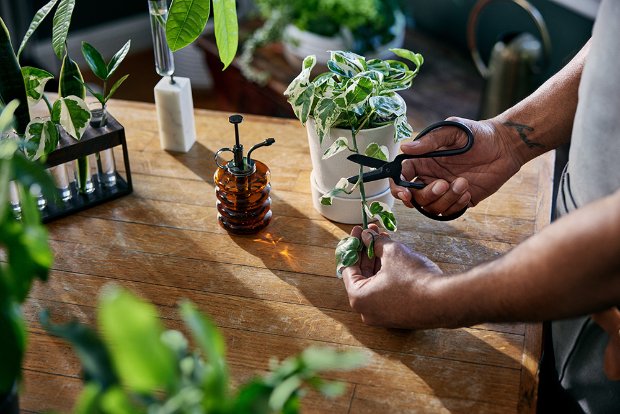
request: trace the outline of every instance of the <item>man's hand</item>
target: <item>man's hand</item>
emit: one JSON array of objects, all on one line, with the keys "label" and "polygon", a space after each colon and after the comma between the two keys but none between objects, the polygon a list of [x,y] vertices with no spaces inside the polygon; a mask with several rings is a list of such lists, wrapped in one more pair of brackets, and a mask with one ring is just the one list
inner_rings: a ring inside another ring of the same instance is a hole
[{"label": "man's hand", "polygon": [[352,229],[351,235],[362,239],[363,243],[368,247],[374,239],[374,256],[371,260],[363,251],[359,262],[343,270],[343,277],[352,309],[360,313],[364,323],[389,327],[408,328],[424,328],[438,325],[432,309],[428,305],[430,281],[442,273],[438,266],[424,256],[414,252],[404,245],[391,240],[387,234],[380,232],[376,225],[372,224],[364,231],[358,226]]},{"label": "man's hand", "polygon": [[[412,208],[411,197],[426,210],[434,214],[450,215],[457,212],[468,206],[474,206],[485,198],[497,191],[506,181],[520,169],[521,163],[512,149],[514,139],[506,127],[493,121],[474,121],[458,118],[449,118],[449,120],[459,121],[470,127],[475,137],[473,148],[465,154],[449,157],[407,160],[403,162],[402,175],[405,180],[411,180],[416,177],[428,185],[422,190],[411,190],[398,186],[391,182],[391,191],[394,197],[402,200],[405,205]],[[443,149],[456,148],[465,144],[466,137],[463,132],[455,128],[445,127],[437,130],[416,141],[408,142],[401,145],[402,153],[416,155]]]},{"label": "man's hand", "polygon": [[607,377],[611,380],[617,381],[620,380],[620,311],[615,307],[592,315],[592,319],[604,329],[609,334],[609,341],[606,348],[604,358],[604,370]]}]

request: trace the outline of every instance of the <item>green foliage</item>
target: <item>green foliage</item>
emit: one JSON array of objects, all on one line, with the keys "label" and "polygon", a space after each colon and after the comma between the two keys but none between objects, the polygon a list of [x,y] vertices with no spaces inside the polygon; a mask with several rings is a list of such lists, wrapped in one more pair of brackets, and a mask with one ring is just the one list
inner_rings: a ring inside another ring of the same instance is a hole
[{"label": "green foliage", "polygon": [[[412,128],[407,121],[406,104],[397,91],[410,88],[423,62],[422,56],[407,49],[389,49],[399,57],[413,63],[413,69],[401,61],[390,59],[385,60],[373,59],[369,60],[352,52],[340,51],[332,51],[330,59],[327,63],[328,72],[322,73],[311,80],[311,71],[316,63],[316,58],[312,54],[303,60],[301,73],[290,83],[285,92],[296,116],[304,123],[311,117],[315,122],[316,131],[321,145],[325,138],[330,136],[331,128],[345,128],[351,130],[352,144],[342,137],[335,140],[324,153],[323,160],[347,149],[353,153],[360,153],[355,136],[363,129],[393,124],[394,128],[394,141],[398,142],[411,136]],[[368,206],[361,177],[364,168],[360,167],[360,177],[356,185],[360,189],[363,226],[367,227],[369,217],[378,219],[385,229],[392,231],[396,231],[396,219],[386,204],[375,202]],[[351,250],[352,246],[351,242],[343,243],[347,238],[338,245],[336,256],[338,273],[342,264],[342,258],[346,256],[348,265],[355,263],[359,256],[357,250]],[[341,179],[333,189],[322,195],[320,202],[324,205],[331,205],[333,198],[339,194],[352,192],[346,179]],[[388,148],[371,142],[364,151],[365,155],[385,161],[389,159]],[[368,257],[374,257],[372,247],[368,248]]]},{"label": "green foliage", "polygon": [[[193,43],[204,30],[210,14],[210,0],[173,0],[171,5],[166,23],[166,38],[171,51],[177,51]],[[238,42],[238,26],[235,0],[213,0],[213,13],[216,41],[220,57],[225,69],[233,60],[237,50]]]},{"label": "green foliage", "polygon": [[68,33],[71,21],[73,10],[75,6],[75,0],[60,0],[53,19],[52,34],[52,47],[57,57],[61,60],[65,54]]},{"label": "green foliage", "polygon": [[87,63],[94,74],[103,81],[103,93],[98,93],[94,91],[80,78],[79,80],[88,90],[101,104],[103,109],[107,102],[114,94],[123,82],[127,79],[129,75],[125,75],[116,81],[106,95],[108,81],[118,68],[128,53],[131,45],[131,41],[127,41],[115,54],[107,64],[103,57],[95,47],[86,42],[82,42],[82,53]]},{"label": "green foliage", "polygon": [[[0,247],[5,253],[5,258],[0,264],[0,330],[2,337],[0,344],[0,394],[7,393],[20,376],[21,366],[26,344],[26,332],[20,307],[26,298],[35,279],[46,280],[53,258],[47,239],[47,233],[41,222],[35,199],[30,192],[30,188],[35,184],[42,189],[46,196],[53,197],[54,185],[39,163],[30,163],[19,150],[19,141],[7,138],[13,127],[12,116],[18,105],[16,101],[11,101],[2,111],[0,115],[0,198]],[[22,212],[21,220],[17,219],[9,206],[9,184],[12,180],[16,183],[21,200]]]},{"label": "green foliage", "polygon": [[342,268],[350,266],[356,263],[359,259],[359,255],[363,247],[363,245],[358,238],[349,236],[342,239],[338,244],[335,251],[337,272],[338,276],[342,276]]},{"label": "green foliage", "polygon": [[19,134],[23,134],[30,119],[26,89],[22,75],[20,66],[13,50],[8,29],[0,16],[0,103],[7,103],[17,99],[18,105],[15,111],[15,129]]},{"label": "green foliage", "polygon": [[41,315],[42,323],[49,332],[70,341],[83,364],[85,376],[85,386],[74,408],[74,413],[102,414],[173,413],[295,413],[299,411],[299,403],[305,387],[312,387],[330,398],[340,395],[343,390],[342,384],[321,379],[318,374],[325,371],[356,369],[365,362],[361,353],[349,351],[341,352],[326,348],[310,348],[280,363],[273,361],[271,372],[263,378],[256,378],[240,386],[237,394],[231,395],[228,390],[228,370],[225,358],[225,342],[215,325],[188,302],[181,304],[181,316],[198,346],[197,350],[188,349],[188,340],[179,331],[163,329],[153,305],[116,286],[107,286],[100,298],[98,317],[101,338],[91,329],[74,322],[64,325],[51,324],[46,313]]}]

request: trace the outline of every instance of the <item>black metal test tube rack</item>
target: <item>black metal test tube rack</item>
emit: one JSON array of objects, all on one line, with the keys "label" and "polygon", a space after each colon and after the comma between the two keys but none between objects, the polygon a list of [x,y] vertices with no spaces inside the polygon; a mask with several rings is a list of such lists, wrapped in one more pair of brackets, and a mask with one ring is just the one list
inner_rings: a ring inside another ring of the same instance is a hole
[{"label": "black metal test tube rack", "polygon": [[47,200],[47,205],[41,212],[44,223],[84,210],[131,193],[133,189],[124,127],[114,118],[108,114],[108,121],[106,126],[98,128],[89,127],[85,132],[84,136],[79,141],[69,136],[66,132],[62,131],[58,149],[49,154],[45,164],[46,168],[54,167],[111,148],[121,145],[125,171],[125,179],[116,170],[116,185],[112,187],[107,187],[101,184],[96,174],[92,178],[94,190],[91,194],[82,194],[78,192],[74,181],[70,182],[72,197],[66,201],[61,201],[58,195],[56,200]]}]

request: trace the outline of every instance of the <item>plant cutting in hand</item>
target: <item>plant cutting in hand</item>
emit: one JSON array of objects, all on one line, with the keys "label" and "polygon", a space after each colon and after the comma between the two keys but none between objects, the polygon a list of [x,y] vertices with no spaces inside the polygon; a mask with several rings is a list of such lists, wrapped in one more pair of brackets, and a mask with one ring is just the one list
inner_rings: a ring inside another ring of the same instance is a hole
[{"label": "plant cutting in hand", "polygon": [[106,286],[99,303],[97,315],[101,337],[91,329],[76,322],[60,325],[51,324],[47,313],[42,313],[41,322],[48,331],[71,342],[82,362],[85,380],[85,386],[75,406],[74,414],[107,413],[255,413],[298,413],[304,388],[312,388],[329,397],[339,396],[345,389],[342,383],[323,380],[317,374],[330,370],[351,370],[364,364],[363,354],[352,351],[340,352],[330,348],[308,348],[299,355],[280,362],[272,361],[270,373],[263,377],[257,377],[239,386],[234,395],[229,392],[229,371],[226,359],[225,340],[213,322],[200,313],[190,301],[180,304],[180,315],[197,348],[192,350],[186,337],[180,331],[164,329],[153,305],[138,298],[128,291],[117,286]]},{"label": "plant cutting in hand", "polygon": [[[324,151],[323,159],[327,159],[343,151],[364,155],[386,161],[390,158],[387,147],[374,143],[368,144],[366,148],[359,148],[356,137],[361,130],[392,124],[394,128],[394,141],[398,142],[411,136],[412,130],[406,115],[406,104],[397,91],[409,88],[423,63],[423,56],[405,49],[389,49],[396,55],[414,64],[413,70],[406,64],[397,60],[367,59],[351,52],[333,51],[327,65],[329,71],[310,79],[312,69],[316,63],[316,58],[312,55],[304,59],[301,72],[291,83],[285,92],[296,116],[305,124],[310,117],[315,121],[317,134],[321,142],[329,136],[331,128],[345,128],[351,130],[351,142],[345,137],[339,137]],[[364,167],[360,164],[358,180],[352,185],[343,177],[335,187],[320,198],[323,205],[331,205],[333,198],[341,194],[350,194],[359,189],[361,200],[362,226],[367,229],[369,218],[376,218],[387,230],[396,231],[396,218],[386,204],[375,201],[367,203],[363,179]],[[356,263],[363,246],[359,239],[347,236],[339,242],[336,251],[337,271]],[[374,254],[371,246],[367,253],[371,258]]]}]

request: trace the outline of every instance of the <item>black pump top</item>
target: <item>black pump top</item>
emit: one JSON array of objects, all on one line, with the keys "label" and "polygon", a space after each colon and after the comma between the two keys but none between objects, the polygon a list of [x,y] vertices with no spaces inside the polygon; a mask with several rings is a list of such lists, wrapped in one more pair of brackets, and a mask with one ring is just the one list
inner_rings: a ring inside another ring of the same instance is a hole
[{"label": "black pump top", "polygon": [[[228,148],[223,148],[217,151],[215,155],[215,159],[218,167],[227,169],[232,173],[236,175],[250,175],[254,170],[254,163],[251,158],[251,153],[256,149],[265,146],[269,146],[275,143],[275,138],[268,138],[264,141],[253,146],[248,152],[247,157],[244,158],[243,153],[243,146],[240,142],[239,129],[239,124],[243,121],[243,117],[238,114],[229,116],[229,122],[233,124],[235,129],[235,144],[232,149]],[[219,154],[227,151],[233,153],[233,160],[229,161],[226,165],[221,165],[218,161]]]}]

